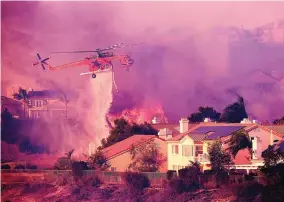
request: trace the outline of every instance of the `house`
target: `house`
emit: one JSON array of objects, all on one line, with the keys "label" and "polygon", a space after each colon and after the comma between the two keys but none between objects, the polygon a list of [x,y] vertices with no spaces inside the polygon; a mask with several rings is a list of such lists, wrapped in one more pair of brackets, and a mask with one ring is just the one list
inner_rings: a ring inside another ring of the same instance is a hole
[{"label": "house", "polygon": [[1,112],[5,111],[6,110],[11,113],[14,118],[20,118],[24,117],[24,105],[20,102],[16,100],[9,98],[5,96],[1,96]]},{"label": "house", "polygon": [[[210,144],[218,138],[222,138],[230,136],[233,133],[246,127],[248,124],[238,124],[216,123],[209,122],[206,118],[206,122],[198,124],[190,129],[171,138],[167,140],[168,160],[168,170],[178,170],[187,166],[190,165],[190,161],[198,161],[201,165],[204,170],[210,168],[210,164],[208,152],[208,148]],[[187,127],[188,123],[187,119],[180,119],[180,131],[184,131],[183,129]]]},{"label": "house", "polygon": [[[122,141],[108,147],[102,150],[102,152],[107,159],[111,165],[110,171],[114,171],[123,172],[129,169],[128,168],[128,167],[131,162],[131,157],[130,150],[132,146],[139,147],[139,146],[148,142],[153,141],[160,147],[160,151],[166,159],[167,155],[167,152],[165,140],[158,137],[159,136],[153,135],[134,135]],[[162,166],[159,171],[162,172],[166,172],[167,170],[167,163],[165,162]]]},{"label": "house", "polygon": [[255,169],[259,166],[263,166],[263,160],[261,155],[263,151],[267,149],[270,145],[272,145],[277,141],[281,140],[284,135],[284,125],[266,125],[254,124],[249,127],[244,128],[245,130],[248,134],[251,140],[252,144],[252,157],[247,150],[240,151],[235,158],[236,163],[236,167],[237,169],[242,167],[248,170],[251,166],[251,169]]},{"label": "house", "polygon": [[67,119],[67,102],[65,94],[55,91],[48,90],[36,91],[32,90],[27,93],[27,114],[28,118],[33,119],[48,117],[49,118],[66,117]]},{"label": "house", "polygon": [[[256,121],[249,121],[248,119],[244,119],[241,123],[213,123],[207,120],[204,122],[192,127],[188,131],[178,134],[172,136],[174,137],[167,139],[168,161],[168,170],[177,170],[188,166],[190,161],[198,161],[201,165],[203,170],[210,169],[210,164],[208,152],[208,148],[212,142],[219,138],[220,138],[223,144],[225,150],[228,146],[227,142],[233,133],[244,129],[248,134],[252,142],[253,155],[251,156],[248,150],[241,150],[233,160],[235,164],[234,168],[247,170],[256,169],[263,164],[263,160],[261,154],[268,146],[273,144],[276,141],[281,139],[284,135],[284,126],[272,125],[274,126],[265,126],[257,124]],[[180,119],[180,131],[183,131],[188,125],[187,119]]]}]

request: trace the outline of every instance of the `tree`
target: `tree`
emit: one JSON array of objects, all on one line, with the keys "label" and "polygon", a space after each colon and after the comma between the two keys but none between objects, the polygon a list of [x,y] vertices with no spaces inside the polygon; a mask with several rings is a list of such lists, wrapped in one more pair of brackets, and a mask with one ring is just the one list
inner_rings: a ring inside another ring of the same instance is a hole
[{"label": "tree", "polygon": [[221,114],[220,120],[221,122],[236,123],[240,123],[244,118],[248,118],[247,111],[246,113],[245,105],[243,97],[242,97],[238,95],[238,100],[232,104],[227,106],[223,111],[222,116]]},{"label": "tree", "polygon": [[240,150],[247,149],[249,150],[250,154],[252,154],[252,143],[249,136],[247,132],[243,130],[241,130],[232,134],[231,138],[228,141],[228,147],[227,149],[233,156],[235,158],[237,154]]},{"label": "tree", "polygon": [[125,139],[135,134],[142,134],[153,135],[157,135],[158,131],[154,129],[151,125],[145,122],[144,124],[140,124],[132,123],[133,124],[128,123],[125,119],[121,118],[120,119],[116,119],[114,122],[115,126],[110,132],[110,134],[106,139],[102,139],[101,141],[101,145],[103,145],[99,148],[102,149],[112,145]]},{"label": "tree", "polygon": [[274,120],[273,123],[273,124],[278,125],[284,125],[284,115],[282,118]]},{"label": "tree", "polygon": [[220,139],[218,139],[211,144],[209,148],[209,157],[211,165],[213,171],[216,172],[227,171],[226,166],[234,164],[233,163],[230,154],[224,151],[222,147],[222,143]]},{"label": "tree", "polygon": [[20,127],[19,120],[14,119],[12,115],[8,110],[6,107],[3,112],[1,114],[1,140],[6,142],[10,144],[15,144],[17,141],[19,137]]},{"label": "tree", "polygon": [[102,171],[106,170],[111,166],[108,161],[106,157],[103,154],[101,150],[97,150],[94,154],[91,155],[89,159],[90,163],[90,165],[93,169],[98,170],[102,170]]},{"label": "tree", "polygon": [[141,144],[137,146],[132,145],[131,150],[130,148],[131,160],[132,162],[130,163],[129,168],[135,171],[142,172],[157,172],[162,165],[165,161],[166,160],[162,153],[161,154],[160,149],[158,145],[152,140],[148,142],[143,143],[143,140],[141,140]]},{"label": "tree", "polygon": [[71,150],[65,154],[65,156],[58,158],[55,164],[54,168],[60,170],[67,170],[72,168],[72,164],[73,160],[72,159],[72,155],[74,151],[74,149]]},{"label": "tree", "polygon": [[25,103],[27,100],[27,91],[24,89],[20,87],[18,90],[18,93],[14,93],[13,95],[14,99],[21,100],[23,100]]},{"label": "tree", "polygon": [[220,117],[221,113],[217,112],[213,107],[204,107],[200,106],[198,109],[198,112],[194,113],[191,114],[188,118],[188,120],[194,123],[201,122],[203,122],[205,118],[209,118],[213,120],[218,121]]},{"label": "tree", "polygon": [[264,167],[270,167],[275,166],[280,163],[284,163],[284,141],[282,140],[283,141],[279,141],[273,145],[269,145],[267,149],[266,150],[262,152],[262,156],[264,160]]}]

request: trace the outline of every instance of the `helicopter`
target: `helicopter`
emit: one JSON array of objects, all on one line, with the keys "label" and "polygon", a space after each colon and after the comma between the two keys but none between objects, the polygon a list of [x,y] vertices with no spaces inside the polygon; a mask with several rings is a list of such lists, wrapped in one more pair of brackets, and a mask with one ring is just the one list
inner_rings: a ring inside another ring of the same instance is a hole
[{"label": "helicopter", "polygon": [[121,43],[109,47],[104,49],[99,49],[88,51],[81,51],[59,52],[51,52],[51,54],[77,53],[97,53],[94,55],[89,56],[91,57],[85,57],[84,59],[57,66],[54,67],[48,64],[46,61],[50,59],[51,57],[46,58],[42,59],[38,52],[37,55],[38,59],[39,60],[32,65],[32,66],[36,66],[40,64],[45,72],[46,70],[47,69],[53,71],[61,69],[69,68],[70,67],[85,66],[89,66],[89,71],[87,72],[81,73],[80,76],[92,74],[92,78],[96,78],[96,75],[99,73],[111,71],[113,70],[112,60],[119,60],[121,64],[122,65],[123,65],[125,70],[128,71],[130,66],[133,65],[134,61],[130,56],[126,55],[121,55],[115,54],[112,52],[110,52],[110,50],[114,50],[118,48],[121,48],[130,47],[138,44],[125,45]]}]

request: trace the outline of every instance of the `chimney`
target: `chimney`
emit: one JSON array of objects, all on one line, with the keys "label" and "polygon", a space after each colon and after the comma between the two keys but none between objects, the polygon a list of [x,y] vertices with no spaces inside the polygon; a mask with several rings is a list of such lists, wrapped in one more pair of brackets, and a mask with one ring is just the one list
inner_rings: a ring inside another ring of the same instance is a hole
[{"label": "chimney", "polygon": [[188,127],[189,121],[187,118],[181,118],[180,122],[179,120],[180,126],[180,133],[183,133],[188,131]]},{"label": "chimney", "polygon": [[155,117],[152,119],[152,124],[159,124],[160,122],[159,118]]}]

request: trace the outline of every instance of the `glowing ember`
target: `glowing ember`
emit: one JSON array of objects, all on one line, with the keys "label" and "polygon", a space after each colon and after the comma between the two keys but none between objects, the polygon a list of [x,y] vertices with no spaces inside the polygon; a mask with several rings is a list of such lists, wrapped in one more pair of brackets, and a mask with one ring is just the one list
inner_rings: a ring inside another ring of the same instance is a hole
[{"label": "glowing ember", "polygon": [[140,108],[126,109],[121,112],[122,113],[116,114],[110,114],[107,116],[109,121],[113,124],[114,120],[119,118],[123,118],[127,120],[129,122],[134,122],[140,124],[144,123],[145,122],[151,123],[153,117],[157,117],[164,123],[168,123],[168,119],[165,115],[163,108],[161,105],[158,105],[154,107],[144,108]]}]

